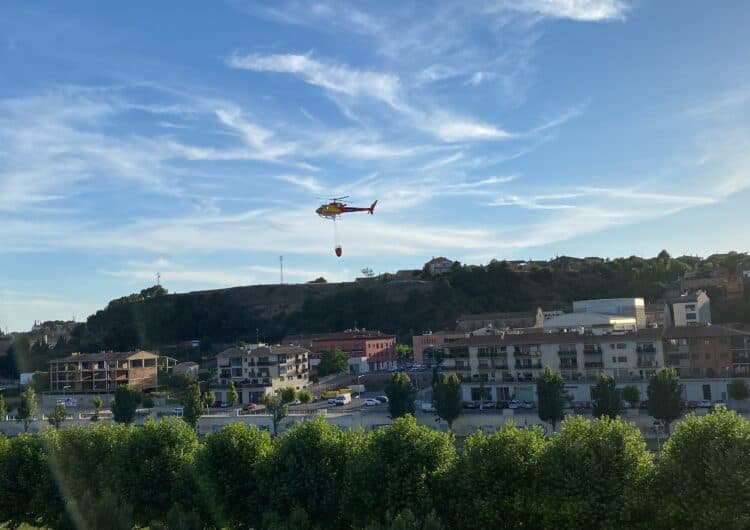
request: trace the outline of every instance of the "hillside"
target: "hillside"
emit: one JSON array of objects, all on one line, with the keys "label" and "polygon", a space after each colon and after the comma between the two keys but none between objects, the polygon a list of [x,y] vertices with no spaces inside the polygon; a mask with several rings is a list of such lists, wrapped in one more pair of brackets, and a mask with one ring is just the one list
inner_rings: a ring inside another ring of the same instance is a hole
[{"label": "hillside", "polygon": [[[249,286],[169,295],[160,287],[145,289],[140,293],[112,301],[76,329],[73,339],[45,355],[58,355],[74,349],[93,351],[104,349],[158,348],[180,356],[188,354],[174,349],[175,344],[195,338],[201,339],[205,348],[210,349],[212,344],[256,340],[256,331],[262,340],[276,341],[289,334],[324,332],[359,326],[394,333],[403,341],[426,329],[451,329],[459,315],[465,313],[532,310],[539,306],[545,309],[567,309],[575,299],[642,296],[649,302],[661,299],[667,286],[687,271],[723,268],[736,270],[746,255],[733,253],[703,259],[694,257],[671,258],[665,251],[653,258],[632,257],[609,260],[597,258],[580,259],[564,257],[549,261],[522,264],[494,261],[485,266],[456,265],[450,274],[433,278],[425,273],[413,281],[394,281],[384,278],[361,282]],[[750,299],[746,291],[744,299],[725,300],[720,290],[710,289],[714,322],[750,322]]]}]

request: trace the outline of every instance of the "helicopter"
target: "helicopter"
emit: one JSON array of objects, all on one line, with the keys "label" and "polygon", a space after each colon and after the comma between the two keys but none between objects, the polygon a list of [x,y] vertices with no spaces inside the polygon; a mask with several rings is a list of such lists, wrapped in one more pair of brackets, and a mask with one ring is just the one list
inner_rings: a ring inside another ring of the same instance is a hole
[{"label": "helicopter", "polygon": [[367,212],[372,215],[378,201],[376,200],[372,203],[370,207],[350,207],[340,201],[342,201],[350,196],[344,196],[340,197],[331,198],[329,203],[321,205],[316,211],[319,216],[335,220],[336,217],[344,213],[361,212]]},{"label": "helicopter", "polygon": [[336,223],[337,217],[345,213],[362,212],[366,212],[372,215],[376,206],[378,201],[376,200],[368,207],[352,207],[348,206],[342,201],[350,196],[344,196],[331,198],[329,203],[321,205],[316,211],[319,216],[333,221],[334,225],[335,255],[340,258],[342,254],[342,248],[339,242],[338,235],[338,231]]}]

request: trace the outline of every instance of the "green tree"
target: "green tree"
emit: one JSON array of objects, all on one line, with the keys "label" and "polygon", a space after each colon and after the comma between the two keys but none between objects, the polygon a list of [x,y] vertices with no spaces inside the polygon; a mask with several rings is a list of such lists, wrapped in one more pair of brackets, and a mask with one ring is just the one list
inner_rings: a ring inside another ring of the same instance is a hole
[{"label": "green tree", "polygon": [[538,413],[539,418],[543,421],[551,424],[554,431],[558,422],[564,418],[564,407],[567,400],[567,392],[565,391],[563,378],[559,373],[553,372],[549,366],[545,366],[542,376],[537,381]]},{"label": "green tree", "polygon": [[213,507],[211,511],[213,522],[217,528],[260,528],[261,516],[265,508],[265,476],[261,473],[260,464],[272,453],[272,445],[269,433],[238,423],[233,423],[225,426],[215,433],[208,435],[197,456],[196,467],[200,491],[206,500],[206,504]]},{"label": "green tree", "polygon": [[[278,434],[278,425],[288,414],[288,404],[295,399],[296,394],[293,388],[286,388],[272,395],[268,395],[264,396],[263,401],[267,411],[271,416],[273,427],[274,436]],[[288,390],[292,390],[291,394]]]},{"label": "green tree", "polygon": [[[546,440],[540,428],[520,429],[512,422],[508,422],[505,426],[488,436],[479,431],[467,439],[455,465],[446,476],[441,488],[441,509],[450,528],[471,530],[475,528],[536,528],[534,516],[539,499],[537,490],[540,459],[546,447]],[[461,502],[453,501],[461,498]]]},{"label": "green tree", "polygon": [[278,392],[281,397],[283,402],[288,404],[292,402],[297,398],[297,394],[296,390],[292,387],[285,387]]},{"label": "green tree", "polygon": [[407,362],[411,360],[413,352],[412,347],[406,344],[397,344],[395,350],[396,357],[399,363],[402,364]]},{"label": "green tree", "polygon": [[0,395],[0,421],[4,421],[6,420],[7,412],[7,406],[5,401],[4,396]]},{"label": "green tree", "polygon": [[410,414],[414,414],[415,410],[414,400],[416,396],[416,391],[412,385],[410,378],[406,373],[400,372],[394,374],[386,386],[385,391],[388,400],[388,405],[390,417],[394,419]]},{"label": "green tree", "polygon": [[32,386],[28,386],[21,395],[21,400],[18,407],[17,418],[17,422],[23,422],[24,426],[24,432],[28,432],[28,428],[37,410],[36,394]]},{"label": "green tree", "polygon": [[593,408],[593,413],[594,417],[599,418],[603,416],[607,416],[611,418],[617,417],[620,413],[620,398],[616,388],[616,384],[614,378],[607,374],[600,374],[598,382],[592,389],[592,394],[595,401]]},{"label": "green tree", "polygon": [[297,397],[303,405],[304,404],[308,404],[312,403],[313,399],[313,395],[312,394],[309,390],[303,389],[304,390],[300,390],[297,394]]},{"label": "green tree", "polygon": [[208,408],[212,408],[216,401],[216,398],[214,392],[209,390],[209,391],[205,392],[203,396],[203,401]]},{"label": "green tree", "polygon": [[699,417],[691,415],[676,425],[674,432],[663,446],[658,463],[653,491],[659,492],[658,502],[654,503],[653,513],[656,517],[656,528],[675,528],[696,529],[707,528],[740,529],[750,528],[750,512],[746,508],[750,503],[750,461],[747,457],[750,452],[750,423],[735,412],[721,408],[705,416]]},{"label": "green tree", "polygon": [[100,410],[103,404],[102,398],[100,396],[96,395],[92,397],[92,406],[93,404],[95,410],[93,415],[91,419],[93,420],[91,421],[97,421],[99,420],[99,416]]},{"label": "green tree", "polygon": [[308,527],[343,528],[341,508],[344,498],[350,494],[344,486],[352,460],[362,439],[362,433],[346,431],[329,424],[321,415],[296,425],[279,438],[274,451],[262,464],[262,483],[264,510],[270,515],[276,515],[285,520],[299,506],[304,507],[309,519]]},{"label": "green tree", "polygon": [[651,416],[664,423],[666,432],[670,433],[670,424],[681,416],[681,387],[677,373],[673,368],[663,368],[653,373],[649,379],[649,384],[647,388],[648,404],[648,411]]},{"label": "green tree", "polygon": [[622,391],[623,399],[629,404],[631,408],[635,407],[640,401],[640,392],[638,388],[631,385],[629,385],[624,387]]},{"label": "green tree", "polygon": [[539,477],[535,499],[538,503],[539,517],[534,527],[562,529],[599,528],[638,528],[651,513],[644,507],[652,494],[649,486],[653,475],[652,458],[637,427],[616,418],[603,417],[594,421],[580,416],[570,416],[563,422],[561,431],[550,439],[539,461],[538,469]]},{"label": "green tree", "polygon": [[230,407],[234,406],[239,402],[239,397],[233,380],[230,384],[229,389],[227,395],[227,401]]},{"label": "green tree", "polygon": [[189,386],[181,401],[183,408],[183,419],[194,429],[196,428],[197,422],[203,413],[204,405],[199,385],[195,383]]},{"label": "green tree", "polygon": [[395,420],[393,424],[373,432],[363,440],[358,452],[354,454],[349,466],[349,475],[346,483],[343,512],[351,519],[352,527],[359,528],[370,523],[385,523],[389,517],[409,508],[416,513],[425,514],[435,508],[436,489],[455,462],[456,456],[453,436],[417,424],[413,415]]},{"label": "green tree", "polygon": [[128,385],[119,385],[116,390],[114,396],[110,402],[110,407],[113,413],[113,418],[115,422],[128,424],[133,422],[135,417],[135,413],[142,400],[142,393],[140,389],[131,387]]},{"label": "green tree", "polygon": [[59,429],[64,421],[67,419],[68,415],[65,404],[63,403],[57,403],[53,411],[48,418],[48,422],[56,429]]},{"label": "green tree", "polygon": [[334,348],[334,349],[326,351],[321,354],[320,362],[317,368],[318,375],[322,377],[323,376],[346,372],[348,369],[348,356],[345,352],[338,348]]},{"label": "green tree", "polygon": [[455,374],[446,375],[441,374],[437,383],[433,388],[433,396],[438,417],[444,420],[448,423],[448,427],[452,430],[453,422],[457,419],[461,412],[461,379]]},{"label": "green tree", "polygon": [[730,398],[739,402],[743,402],[750,397],[750,389],[745,381],[741,379],[732,380],[727,386],[728,394]]}]

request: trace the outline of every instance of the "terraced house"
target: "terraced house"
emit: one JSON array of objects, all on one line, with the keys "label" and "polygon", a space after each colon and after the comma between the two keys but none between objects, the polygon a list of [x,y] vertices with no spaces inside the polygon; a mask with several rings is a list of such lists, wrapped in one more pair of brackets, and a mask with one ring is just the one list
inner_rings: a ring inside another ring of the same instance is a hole
[{"label": "terraced house", "polygon": [[297,346],[281,346],[253,345],[248,347],[236,347],[227,349],[217,355],[217,375],[212,387],[218,401],[226,402],[230,384],[234,383],[241,403],[259,402],[265,395],[274,393],[278,389],[289,387],[299,390],[307,387],[309,374],[308,361],[310,350]]}]

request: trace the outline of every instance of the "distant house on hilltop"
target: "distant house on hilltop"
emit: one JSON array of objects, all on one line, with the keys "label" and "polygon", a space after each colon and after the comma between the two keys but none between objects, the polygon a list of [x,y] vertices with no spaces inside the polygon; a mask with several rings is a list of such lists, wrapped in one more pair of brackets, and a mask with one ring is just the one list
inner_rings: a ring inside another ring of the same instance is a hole
[{"label": "distant house on hilltop", "polygon": [[433,258],[425,264],[431,274],[436,275],[440,275],[450,273],[455,262],[444,257],[436,257],[438,258]]}]

